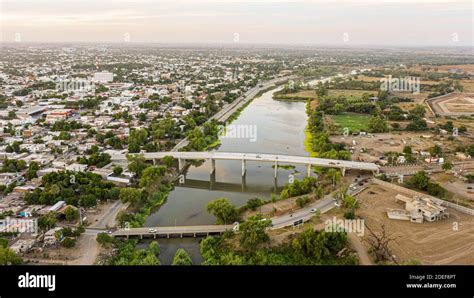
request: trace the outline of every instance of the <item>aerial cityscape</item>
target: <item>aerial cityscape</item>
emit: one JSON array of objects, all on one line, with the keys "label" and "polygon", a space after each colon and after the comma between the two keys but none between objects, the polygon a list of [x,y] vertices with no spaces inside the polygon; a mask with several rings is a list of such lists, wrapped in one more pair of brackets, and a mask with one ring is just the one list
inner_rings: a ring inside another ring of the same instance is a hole
[{"label": "aerial cityscape", "polygon": [[[345,12],[362,19],[351,25],[340,12],[342,3],[257,1],[253,3],[234,1],[227,6],[210,1],[176,3],[140,1],[136,8],[129,2],[97,1],[97,7],[74,6],[73,2],[37,1],[43,4],[3,1],[1,18],[2,34],[0,57],[0,265],[474,265],[474,63],[471,1],[433,4],[395,2],[379,6],[372,2],[352,2]],[[313,16],[325,20],[327,12],[334,12],[331,29],[312,29]],[[378,8],[380,15],[373,20],[361,12]],[[420,17],[424,23],[407,31]],[[432,14],[447,17],[436,23]],[[389,32],[398,26],[406,34]],[[387,27],[376,25],[387,17]],[[405,20],[397,14],[410,11]]]}]

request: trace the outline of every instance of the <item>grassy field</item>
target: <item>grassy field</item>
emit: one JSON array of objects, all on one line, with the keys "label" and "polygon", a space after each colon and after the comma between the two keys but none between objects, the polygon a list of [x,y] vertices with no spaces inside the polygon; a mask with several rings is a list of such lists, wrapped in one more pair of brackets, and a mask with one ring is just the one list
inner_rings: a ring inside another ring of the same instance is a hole
[{"label": "grassy field", "polygon": [[285,94],[276,94],[272,97],[275,99],[286,100],[299,100],[316,99],[317,97],[315,90],[304,90],[296,92]]},{"label": "grassy field", "polygon": [[376,96],[377,95],[377,91],[365,90],[354,90],[336,89],[330,89],[329,91],[329,95],[332,96],[336,96],[343,95],[347,97],[349,99],[356,99],[361,98],[362,94],[367,93],[372,96]]},{"label": "grassy field", "polygon": [[368,123],[370,116],[361,114],[345,113],[347,114],[335,115],[331,115],[330,118],[333,123],[338,127],[341,133],[346,126],[352,132],[363,131],[367,131],[368,127]]}]

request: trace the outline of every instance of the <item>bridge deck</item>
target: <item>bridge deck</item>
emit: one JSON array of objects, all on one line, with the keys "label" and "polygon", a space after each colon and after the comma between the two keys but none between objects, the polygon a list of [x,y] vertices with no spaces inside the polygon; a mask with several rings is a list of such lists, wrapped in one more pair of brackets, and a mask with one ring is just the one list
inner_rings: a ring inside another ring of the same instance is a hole
[{"label": "bridge deck", "polygon": [[143,236],[145,235],[156,236],[162,236],[190,234],[213,234],[222,233],[228,230],[232,230],[235,225],[201,225],[199,226],[181,226],[159,227],[146,227],[138,228],[120,229],[112,233],[113,238],[114,237]]},{"label": "bridge deck", "polygon": [[[226,160],[239,160],[254,161],[271,162],[312,165],[317,166],[339,168],[353,169],[358,170],[377,171],[379,170],[379,166],[373,163],[362,162],[342,160],[338,160],[297,156],[274,154],[243,153],[223,152],[153,152],[151,153],[143,153],[144,158],[148,160],[159,159],[163,158],[165,156],[171,156],[175,158],[185,159],[203,159]],[[126,160],[126,154],[111,154],[111,160]]]}]

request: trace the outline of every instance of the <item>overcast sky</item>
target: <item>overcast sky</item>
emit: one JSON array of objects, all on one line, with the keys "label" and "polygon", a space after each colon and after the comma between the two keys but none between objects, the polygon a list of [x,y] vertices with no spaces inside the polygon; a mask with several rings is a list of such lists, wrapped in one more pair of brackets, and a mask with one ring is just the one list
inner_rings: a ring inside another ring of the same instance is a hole
[{"label": "overcast sky", "polygon": [[173,0],[138,0],[134,1],[114,0],[88,0],[82,1],[60,0],[0,0],[0,41],[11,42],[17,39],[26,42],[127,42],[190,43],[244,43],[347,45],[393,45],[397,46],[422,45],[457,46],[472,46],[473,34],[473,1],[403,1],[369,1],[249,0]]}]

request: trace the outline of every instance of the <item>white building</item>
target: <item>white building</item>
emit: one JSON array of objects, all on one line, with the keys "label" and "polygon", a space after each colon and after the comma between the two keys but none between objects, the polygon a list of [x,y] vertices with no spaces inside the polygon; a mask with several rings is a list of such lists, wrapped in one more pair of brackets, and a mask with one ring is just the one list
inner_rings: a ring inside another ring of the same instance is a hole
[{"label": "white building", "polygon": [[94,81],[97,82],[103,83],[112,82],[113,80],[113,73],[109,72],[97,72],[99,73],[94,73]]}]

